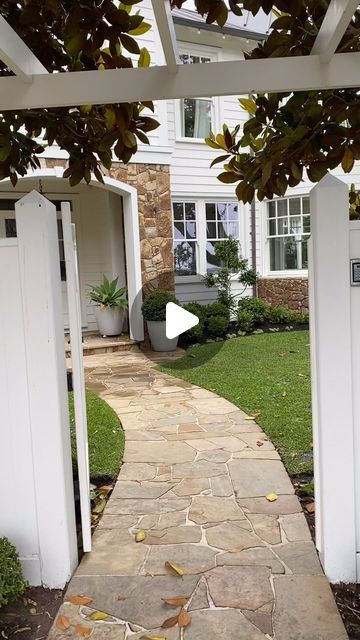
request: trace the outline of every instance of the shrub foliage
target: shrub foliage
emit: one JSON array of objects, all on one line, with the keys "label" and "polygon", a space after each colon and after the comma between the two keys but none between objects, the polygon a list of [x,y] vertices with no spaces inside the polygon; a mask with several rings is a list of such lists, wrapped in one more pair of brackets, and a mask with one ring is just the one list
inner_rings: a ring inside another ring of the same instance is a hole
[{"label": "shrub foliage", "polygon": [[0,538],[0,607],[8,604],[14,601],[18,596],[22,595],[28,586],[27,582],[23,578],[22,568],[15,548],[6,537]]}]

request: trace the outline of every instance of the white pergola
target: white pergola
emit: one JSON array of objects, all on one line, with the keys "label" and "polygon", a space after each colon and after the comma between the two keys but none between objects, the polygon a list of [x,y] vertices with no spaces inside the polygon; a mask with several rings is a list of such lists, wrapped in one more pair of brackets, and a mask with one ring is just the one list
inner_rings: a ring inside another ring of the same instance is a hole
[{"label": "white pergola", "polygon": [[14,72],[15,76],[0,78],[0,111],[91,104],[105,104],[149,100],[160,100],[213,95],[221,96],[268,92],[280,92],[358,87],[360,83],[359,63],[360,57],[359,53],[334,53],[359,4],[358,0],[331,0],[328,10],[310,56],[304,56],[242,61],[211,62],[205,65],[184,65],[180,63],[173,20],[169,0],[152,0],[153,9],[162,44],[166,65],[148,67],[99,71],[85,71],[49,74],[41,63],[4,19],[0,16],[0,58]]}]

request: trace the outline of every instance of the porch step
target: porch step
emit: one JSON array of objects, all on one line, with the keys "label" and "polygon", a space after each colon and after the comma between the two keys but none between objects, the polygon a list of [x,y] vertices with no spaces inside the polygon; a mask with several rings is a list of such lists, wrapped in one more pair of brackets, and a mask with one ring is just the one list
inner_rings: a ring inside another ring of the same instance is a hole
[{"label": "porch step", "polygon": [[[87,333],[83,335],[83,355],[86,356],[108,353],[126,351],[139,351],[140,349],[139,343],[131,339],[128,335],[124,334],[119,336],[103,337],[96,333]],[[68,334],[65,338],[65,353],[66,357],[70,357],[71,354]]]}]

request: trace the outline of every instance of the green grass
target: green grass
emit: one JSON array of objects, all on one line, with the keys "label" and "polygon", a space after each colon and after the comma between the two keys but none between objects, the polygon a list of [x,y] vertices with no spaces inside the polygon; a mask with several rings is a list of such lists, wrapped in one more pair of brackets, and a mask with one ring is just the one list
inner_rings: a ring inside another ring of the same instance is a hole
[{"label": "green grass", "polygon": [[276,446],[289,472],[294,475],[312,470],[311,456],[303,455],[311,453],[312,449],[309,338],[308,332],[265,334],[234,339],[221,343],[212,343],[190,348],[184,357],[158,367],[163,371],[213,391],[232,402],[248,413],[261,412],[256,420]]},{"label": "green grass", "polygon": [[[123,456],[124,448],[124,433],[122,429],[117,415],[113,409],[103,400],[91,391],[86,391],[86,397],[88,428],[88,435],[90,478],[92,480],[99,478],[112,478],[118,473]],[[76,446],[75,435],[74,414],[73,393],[71,392],[69,396],[72,453],[73,465],[76,466]]]}]

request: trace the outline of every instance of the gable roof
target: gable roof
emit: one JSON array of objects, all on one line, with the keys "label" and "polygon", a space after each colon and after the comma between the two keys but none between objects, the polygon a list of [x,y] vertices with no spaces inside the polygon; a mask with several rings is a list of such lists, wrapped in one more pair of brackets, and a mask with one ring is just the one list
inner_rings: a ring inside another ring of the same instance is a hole
[{"label": "gable roof", "polygon": [[[237,37],[244,37],[248,39],[259,40],[264,40],[269,33],[270,25],[273,20],[272,14],[266,15],[263,11],[259,11],[255,17],[251,12],[243,10],[243,16],[236,16],[231,12],[225,25],[220,32]],[[219,33],[219,26],[215,24],[207,24],[206,19],[196,12],[190,9],[180,9],[175,8],[172,12],[174,24],[212,31]]]}]

